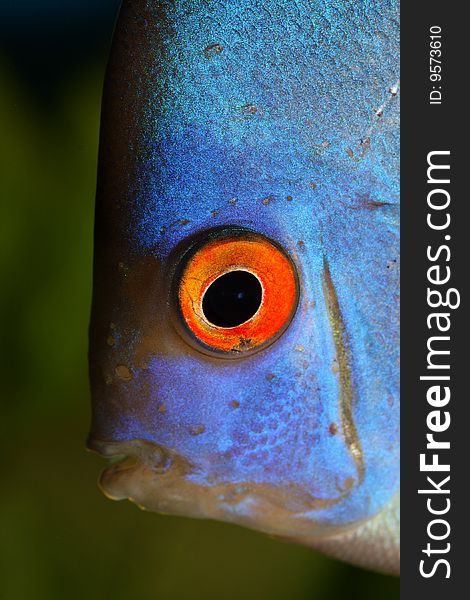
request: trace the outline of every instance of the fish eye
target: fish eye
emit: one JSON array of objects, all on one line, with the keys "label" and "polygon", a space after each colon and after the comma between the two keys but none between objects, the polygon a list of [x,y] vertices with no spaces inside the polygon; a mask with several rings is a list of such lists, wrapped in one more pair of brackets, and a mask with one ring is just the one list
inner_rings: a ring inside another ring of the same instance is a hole
[{"label": "fish eye", "polygon": [[180,321],[192,341],[202,348],[224,356],[238,356],[256,351],[274,342],[287,328],[295,312],[298,301],[298,280],[295,266],[285,251],[275,242],[258,233],[243,229],[229,229],[215,232],[196,244],[186,253],[176,277],[176,296]]}]

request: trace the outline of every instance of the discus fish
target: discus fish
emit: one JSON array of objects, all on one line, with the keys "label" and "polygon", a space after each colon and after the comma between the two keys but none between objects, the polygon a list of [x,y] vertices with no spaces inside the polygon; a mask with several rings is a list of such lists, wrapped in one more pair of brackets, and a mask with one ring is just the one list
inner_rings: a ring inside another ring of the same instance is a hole
[{"label": "discus fish", "polygon": [[394,0],[205,0],[124,0],[116,29],[104,90],[97,195],[93,302],[91,324],[90,368],[93,406],[89,448],[114,459],[99,481],[109,498],[130,500],[153,511],[234,522],[278,537],[314,547],[339,558],[383,572],[399,572],[399,275],[398,2]]}]

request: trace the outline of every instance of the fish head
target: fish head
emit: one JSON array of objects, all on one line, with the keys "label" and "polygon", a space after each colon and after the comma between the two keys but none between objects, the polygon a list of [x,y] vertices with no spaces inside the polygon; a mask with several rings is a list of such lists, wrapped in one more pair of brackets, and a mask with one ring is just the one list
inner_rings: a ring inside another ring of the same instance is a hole
[{"label": "fish head", "polygon": [[211,3],[204,10],[188,2],[124,2],[115,37],[104,93],[96,220],[94,280],[90,357],[93,410],[89,447],[108,457],[126,457],[105,469],[100,485],[111,498],[129,498],[145,508],[161,512],[235,522],[276,535],[300,540],[344,531],[377,515],[398,492],[398,166],[395,10],[373,2],[367,15],[358,7],[335,2],[301,7],[298,16],[289,2],[262,2],[262,7]]}]

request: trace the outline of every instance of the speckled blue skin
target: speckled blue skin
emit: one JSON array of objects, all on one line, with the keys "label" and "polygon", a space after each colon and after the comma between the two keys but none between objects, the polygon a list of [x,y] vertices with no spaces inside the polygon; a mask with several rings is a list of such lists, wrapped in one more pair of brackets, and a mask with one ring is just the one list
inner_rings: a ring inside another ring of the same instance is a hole
[{"label": "speckled blue skin", "polygon": [[[185,477],[202,488],[220,484],[260,484],[293,491],[293,506],[300,496],[298,513],[317,526],[342,526],[377,514],[399,489],[398,232],[399,175],[398,102],[398,5],[397,1],[260,1],[218,2],[125,0],[117,30],[105,91],[97,208],[95,286],[91,336],[91,371],[93,395],[93,420],[90,445],[102,451],[106,443],[146,440],[183,458],[192,467]],[[187,239],[203,239],[209,229],[244,225],[278,242],[292,258],[299,272],[300,302],[291,325],[277,342],[254,355],[230,360],[210,356],[187,344],[174,326],[171,282]],[[341,367],[338,355],[338,334],[346,359],[350,383],[352,423],[346,423],[341,408]],[[327,277],[340,309],[341,326],[339,334],[328,310]],[[250,512],[249,501],[226,510]],[[357,445],[352,449],[346,430],[357,433]]]}]

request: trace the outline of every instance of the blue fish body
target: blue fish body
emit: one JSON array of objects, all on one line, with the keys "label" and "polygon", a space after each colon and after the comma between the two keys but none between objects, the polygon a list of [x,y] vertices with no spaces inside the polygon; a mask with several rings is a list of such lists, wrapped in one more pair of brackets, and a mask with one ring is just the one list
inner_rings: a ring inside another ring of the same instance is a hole
[{"label": "blue fish body", "polygon": [[[128,0],[121,10],[105,86],[97,201],[95,271],[90,360],[94,416],[88,445],[106,456],[125,455],[132,458],[106,469],[101,485],[112,498],[127,498],[156,511],[231,521],[314,546],[357,563],[396,573],[398,566],[399,420],[399,273],[398,5],[397,1],[270,1],[213,2]],[[259,235],[280,248],[294,265],[298,283],[298,302],[290,324],[278,338],[256,351],[223,356],[187,340],[175,307],[180,266],[192,248],[232,231]]]}]

